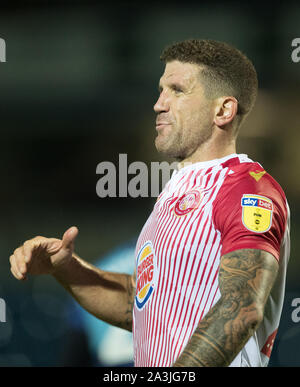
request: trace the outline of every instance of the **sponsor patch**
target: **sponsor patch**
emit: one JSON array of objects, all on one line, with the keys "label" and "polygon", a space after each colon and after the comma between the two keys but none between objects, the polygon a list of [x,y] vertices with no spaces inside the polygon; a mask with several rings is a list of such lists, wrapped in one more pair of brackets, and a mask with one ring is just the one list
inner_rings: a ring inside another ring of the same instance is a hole
[{"label": "sponsor patch", "polygon": [[249,194],[244,194],[241,200],[242,210],[242,220],[244,225],[248,230],[256,232],[261,233],[268,231],[272,225],[272,221],[273,205],[271,200],[267,198],[262,196]]},{"label": "sponsor patch", "polygon": [[174,207],[174,211],[177,216],[181,216],[186,215],[197,208],[198,207],[201,200],[201,195],[199,191],[197,190],[191,190],[182,195],[177,201]]},{"label": "sponsor patch", "polygon": [[143,309],[144,307],[150,299],[155,287],[156,279],[156,259],[153,247],[151,241],[147,241],[140,250],[137,256],[136,263],[136,298],[135,296],[136,305],[139,310]]}]

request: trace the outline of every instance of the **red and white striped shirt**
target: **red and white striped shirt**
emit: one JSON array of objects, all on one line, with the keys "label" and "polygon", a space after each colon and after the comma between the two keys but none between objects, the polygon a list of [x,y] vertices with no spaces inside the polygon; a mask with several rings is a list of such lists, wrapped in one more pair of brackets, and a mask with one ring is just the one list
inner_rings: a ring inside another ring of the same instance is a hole
[{"label": "red and white striped shirt", "polygon": [[232,363],[231,366],[263,366],[267,365],[279,323],[283,302],[286,270],[289,254],[289,211],[285,196],[280,186],[259,164],[252,161],[245,155],[234,154],[224,158],[192,164],[174,172],[171,178],[158,198],[153,210],[139,237],[136,248],[136,294],[133,315],[133,330],[135,366],[171,366],[180,355],[201,320],[220,297],[218,282],[218,273],[221,256],[235,250],[246,248],[254,248],[269,251],[279,262],[279,274],[265,309],[264,321]]}]

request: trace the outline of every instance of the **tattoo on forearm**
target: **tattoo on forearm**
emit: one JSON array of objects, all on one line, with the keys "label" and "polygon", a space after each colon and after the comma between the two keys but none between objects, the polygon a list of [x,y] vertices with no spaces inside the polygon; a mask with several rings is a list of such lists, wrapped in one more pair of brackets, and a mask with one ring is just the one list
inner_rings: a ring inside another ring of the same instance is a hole
[{"label": "tattoo on forearm", "polygon": [[174,366],[225,366],[229,365],[257,328],[261,320],[264,306],[273,285],[278,269],[278,264],[272,255],[264,251],[251,249],[245,249],[230,253],[222,257],[219,272],[219,286],[222,297],[200,322],[186,347]]}]

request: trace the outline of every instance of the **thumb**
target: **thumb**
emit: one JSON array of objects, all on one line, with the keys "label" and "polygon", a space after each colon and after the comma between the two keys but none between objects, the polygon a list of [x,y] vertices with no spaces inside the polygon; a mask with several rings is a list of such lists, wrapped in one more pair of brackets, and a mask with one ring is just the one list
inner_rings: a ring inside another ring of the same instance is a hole
[{"label": "thumb", "polygon": [[74,249],[74,243],[79,231],[77,227],[73,226],[66,231],[63,236],[61,248],[63,249],[72,250]]}]

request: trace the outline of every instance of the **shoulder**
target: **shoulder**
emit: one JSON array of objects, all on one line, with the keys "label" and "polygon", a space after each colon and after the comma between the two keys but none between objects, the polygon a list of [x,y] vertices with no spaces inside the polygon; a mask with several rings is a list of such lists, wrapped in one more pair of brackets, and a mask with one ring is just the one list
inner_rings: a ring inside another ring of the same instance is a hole
[{"label": "shoulder", "polygon": [[286,198],[282,188],[279,184],[259,163],[251,162],[245,162],[234,165],[227,166],[226,176],[213,205],[212,218],[214,225],[221,235],[222,245],[222,254],[239,249],[259,249],[267,251],[279,260],[280,247],[286,228],[288,217],[288,210]]},{"label": "shoulder", "polygon": [[278,203],[278,204],[285,205],[286,201],[285,193],[279,183],[264,169],[262,165],[257,162],[244,162],[225,166],[229,168],[227,175],[217,197],[217,201],[225,197],[229,198],[233,196],[240,195],[254,194],[268,197]]},{"label": "shoulder", "polygon": [[[256,216],[266,217],[266,224],[271,225],[273,218],[273,224],[279,224],[281,230],[285,229],[288,216],[288,208],[285,194],[279,183],[257,162],[243,162],[228,166],[227,174],[213,204],[213,219],[216,226],[221,229],[234,223],[234,219],[240,219],[243,225],[248,224],[249,220],[252,222],[257,222]],[[248,228],[254,231],[256,227],[252,226]]]}]

